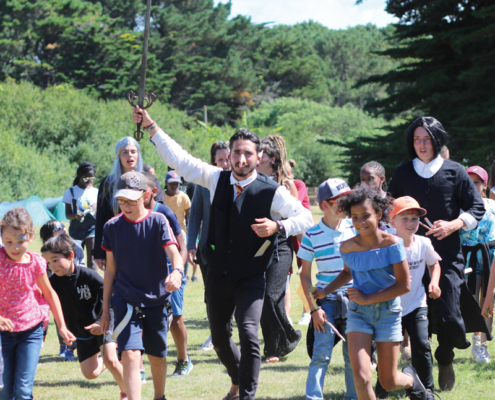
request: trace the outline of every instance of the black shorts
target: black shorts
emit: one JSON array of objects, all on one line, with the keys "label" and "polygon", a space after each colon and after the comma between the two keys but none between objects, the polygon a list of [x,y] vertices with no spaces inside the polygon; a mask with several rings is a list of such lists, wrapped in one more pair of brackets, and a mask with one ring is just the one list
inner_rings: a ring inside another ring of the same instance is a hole
[{"label": "black shorts", "polygon": [[105,336],[105,343],[116,342],[110,339],[113,333],[114,325],[114,313],[112,309],[110,309],[110,317],[109,328],[105,335],[93,336],[87,339],[85,338],[80,339],[78,338],[76,342],[76,346],[78,358],[78,360],[80,363],[100,352],[100,348],[103,344],[103,337]]},{"label": "black shorts", "polygon": [[87,359],[91,358],[91,357],[100,352],[100,347],[103,343],[103,334],[98,336],[94,336],[88,339],[78,339],[76,343],[77,354],[78,356],[78,361],[81,363]]}]

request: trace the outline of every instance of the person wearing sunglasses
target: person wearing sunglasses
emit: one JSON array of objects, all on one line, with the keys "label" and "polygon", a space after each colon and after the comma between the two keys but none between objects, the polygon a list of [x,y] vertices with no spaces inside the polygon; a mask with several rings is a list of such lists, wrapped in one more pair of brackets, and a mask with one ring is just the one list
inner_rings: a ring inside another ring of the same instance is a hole
[{"label": "person wearing sunglasses", "polygon": [[96,265],[94,262],[92,253],[95,241],[95,230],[98,190],[94,186],[96,168],[91,162],[82,162],[77,169],[77,174],[72,187],[66,190],[63,197],[63,201],[66,206],[66,218],[70,221],[69,234],[73,239],[80,242],[82,246],[86,248],[87,260],[87,265],[89,268],[96,269]]}]

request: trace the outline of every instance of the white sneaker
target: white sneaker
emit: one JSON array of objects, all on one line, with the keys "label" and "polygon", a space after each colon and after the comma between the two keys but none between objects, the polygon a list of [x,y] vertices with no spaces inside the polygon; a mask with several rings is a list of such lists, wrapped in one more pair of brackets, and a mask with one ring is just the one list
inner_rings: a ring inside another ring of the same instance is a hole
[{"label": "white sneaker", "polygon": [[481,337],[477,335],[473,334],[472,337],[472,355],[476,360],[478,353],[479,349],[481,345]]},{"label": "white sneaker", "polygon": [[211,334],[203,344],[201,347],[201,350],[205,351],[212,350],[214,347],[212,341],[211,336]]},{"label": "white sneaker", "polygon": [[301,319],[298,323],[298,325],[309,325],[310,321],[311,321],[311,317],[310,313],[303,312]]},{"label": "white sneaker", "polygon": [[484,343],[480,345],[479,348],[477,356],[475,360],[476,363],[490,363],[490,358],[487,347],[488,347],[488,343]]}]

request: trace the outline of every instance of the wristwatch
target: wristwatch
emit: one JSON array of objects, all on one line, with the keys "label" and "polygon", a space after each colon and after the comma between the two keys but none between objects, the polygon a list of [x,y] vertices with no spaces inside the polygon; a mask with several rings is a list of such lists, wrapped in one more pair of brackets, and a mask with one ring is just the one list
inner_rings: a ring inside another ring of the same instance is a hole
[{"label": "wristwatch", "polygon": [[284,226],[281,221],[276,221],[279,229],[279,232],[283,234],[284,236],[285,234],[285,230]]}]

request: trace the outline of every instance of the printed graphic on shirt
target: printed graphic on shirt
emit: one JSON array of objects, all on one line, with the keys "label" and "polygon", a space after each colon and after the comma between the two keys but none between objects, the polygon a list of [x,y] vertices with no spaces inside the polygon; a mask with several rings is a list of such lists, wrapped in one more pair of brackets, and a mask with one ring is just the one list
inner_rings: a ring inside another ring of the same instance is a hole
[{"label": "printed graphic on shirt", "polygon": [[91,292],[87,284],[77,288],[77,292],[78,292],[80,296],[80,300],[88,300],[92,298]]}]

